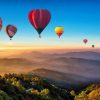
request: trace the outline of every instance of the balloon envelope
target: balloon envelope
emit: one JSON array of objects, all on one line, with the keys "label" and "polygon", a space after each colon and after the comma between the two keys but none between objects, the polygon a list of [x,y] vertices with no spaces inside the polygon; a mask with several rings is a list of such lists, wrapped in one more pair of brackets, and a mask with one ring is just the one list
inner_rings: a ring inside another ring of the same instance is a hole
[{"label": "balloon envelope", "polygon": [[51,15],[49,11],[48,10],[40,9],[35,9],[37,10],[33,10],[29,12],[28,16],[29,20],[32,25],[37,31],[40,37],[41,32],[43,31],[50,21],[51,17]]},{"label": "balloon envelope", "polygon": [[89,40],[85,39],[82,41],[86,44],[88,41]]},{"label": "balloon envelope", "polygon": [[0,17],[0,31],[2,28],[2,19]]},{"label": "balloon envelope", "polygon": [[6,27],[6,31],[7,35],[11,38],[10,39],[16,34],[17,30],[17,28],[13,25],[7,25]]},{"label": "balloon envelope", "polygon": [[55,32],[59,37],[63,34],[64,30],[64,28],[60,26],[59,26],[55,28]]}]

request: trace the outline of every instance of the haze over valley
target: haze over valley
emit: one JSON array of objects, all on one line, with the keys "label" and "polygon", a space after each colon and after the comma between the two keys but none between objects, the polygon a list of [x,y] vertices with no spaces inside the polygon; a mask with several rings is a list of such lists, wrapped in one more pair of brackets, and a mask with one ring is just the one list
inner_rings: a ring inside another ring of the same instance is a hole
[{"label": "haze over valley", "polygon": [[11,73],[33,73],[41,76],[44,77],[61,82],[61,81],[67,83],[71,83],[72,85],[73,81],[75,84],[79,82],[81,82],[80,83],[89,81],[92,82],[95,80],[99,81],[100,79],[100,53],[95,51],[77,51],[73,52],[73,51],[70,52],[66,50],[57,52],[54,50],[48,51],[50,50],[45,51],[33,50],[6,50],[0,52],[1,56],[0,57],[0,74]]}]

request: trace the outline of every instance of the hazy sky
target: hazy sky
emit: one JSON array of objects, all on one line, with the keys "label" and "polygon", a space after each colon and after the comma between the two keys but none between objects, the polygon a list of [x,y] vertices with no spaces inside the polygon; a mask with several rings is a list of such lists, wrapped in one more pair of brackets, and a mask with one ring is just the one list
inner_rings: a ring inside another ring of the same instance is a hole
[{"label": "hazy sky", "polygon": [[[83,47],[81,48],[91,47],[92,43],[96,45],[96,47],[100,47],[100,1],[98,0],[0,0],[0,17],[2,17],[3,21],[3,28],[1,32],[0,33],[0,47],[19,46],[24,46],[43,47],[50,47],[55,48],[55,46],[60,48],[62,47],[67,48],[71,47],[72,48]],[[48,9],[51,13],[52,18],[49,24],[46,28],[42,33],[42,37],[41,39],[39,38],[38,37],[37,31],[32,27],[27,17],[30,10],[35,9],[42,9]],[[5,31],[5,27],[7,24],[11,24],[15,25],[18,29],[18,31],[11,42],[10,42],[9,38],[6,34]],[[59,39],[55,33],[54,30],[56,26],[60,26],[59,25],[64,27],[65,31],[61,38]],[[89,42],[86,47],[82,42],[82,40],[85,38],[89,39]]]}]

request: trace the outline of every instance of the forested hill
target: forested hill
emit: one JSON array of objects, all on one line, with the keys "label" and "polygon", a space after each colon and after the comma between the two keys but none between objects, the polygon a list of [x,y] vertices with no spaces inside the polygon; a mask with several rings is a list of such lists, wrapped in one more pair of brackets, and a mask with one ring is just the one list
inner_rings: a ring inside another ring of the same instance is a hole
[{"label": "forested hill", "polygon": [[5,74],[4,76],[0,76],[0,100],[84,100],[82,99],[87,100],[100,100],[100,85],[92,85],[79,91],[75,91],[72,89],[70,90],[66,89],[68,88],[64,89],[53,84],[50,82],[49,84],[48,80],[35,75],[31,75],[17,74]]},{"label": "forested hill", "polygon": [[25,75],[19,74],[21,75],[15,74],[5,74],[5,75],[0,77],[0,100],[64,100],[68,99],[66,100],[71,100],[72,98],[69,92],[70,91],[68,91],[64,89],[62,89],[50,83],[45,79],[42,78],[38,76],[32,75]]}]

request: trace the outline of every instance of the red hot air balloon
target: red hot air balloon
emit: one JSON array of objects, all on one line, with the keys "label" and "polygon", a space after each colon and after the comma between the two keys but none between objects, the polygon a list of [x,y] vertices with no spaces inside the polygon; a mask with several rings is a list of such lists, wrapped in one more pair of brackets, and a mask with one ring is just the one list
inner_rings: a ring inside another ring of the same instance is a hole
[{"label": "red hot air balloon", "polygon": [[88,41],[89,40],[85,39],[82,41],[86,44]]},{"label": "red hot air balloon", "polygon": [[15,26],[11,25],[7,25],[6,28],[6,32],[9,37],[10,37],[10,41],[15,34],[16,34],[17,30],[17,28]]},{"label": "red hot air balloon", "polygon": [[37,9],[35,10],[33,10],[29,12],[28,16],[29,20],[32,25],[37,31],[39,35],[39,37],[41,37],[41,33],[45,28],[48,24],[50,22],[51,16],[50,12],[48,10],[40,9],[41,10]]},{"label": "red hot air balloon", "polygon": [[2,19],[0,17],[0,31],[2,28]]}]

